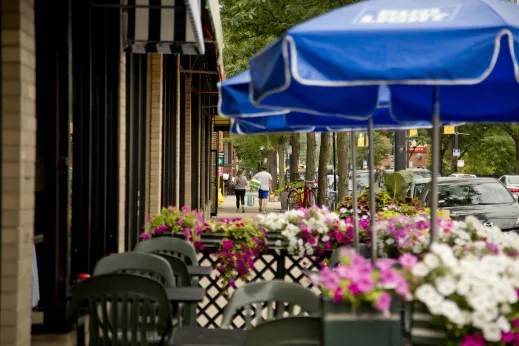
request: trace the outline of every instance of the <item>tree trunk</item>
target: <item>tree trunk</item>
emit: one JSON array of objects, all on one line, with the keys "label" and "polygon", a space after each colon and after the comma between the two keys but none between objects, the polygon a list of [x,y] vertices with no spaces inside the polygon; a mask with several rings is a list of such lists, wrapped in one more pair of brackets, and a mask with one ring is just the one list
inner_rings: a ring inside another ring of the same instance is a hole
[{"label": "tree trunk", "polygon": [[327,173],[328,159],[330,152],[331,147],[330,142],[330,133],[321,133],[321,140],[319,157],[318,180],[318,189],[317,204],[320,206],[326,206],[328,185]]},{"label": "tree trunk", "polygon": [[338,203],[348,196],[348,192],[349,188],[348,183],[348,141],[350,134],[346,132],[339,132],[337,136],[338,163],[338,173],[339,177],[337,189],[337,201]]},{"label": "tree trunk", "polygon": [[311,180],[315,180],[315,150],[316,144],[315,133],[308,133],[307,136],[307,141],[306,164],[306,169],[305,180],[309,181]]},{"label": "tree trunk", "polygon": [[278,146],[279,166],[279,183],[277,189],[284,188],[285,182],[284,180],[285,176],[285,141],[283,140],[279,142]]},{"label": "tree trunk", "polygon": [[515,158],[516,164],[515,162],[516,170],[516,174],[519,174],[519,137],[518,139],[514,139],[515,144],[516,148]]},{"label": "tree trunk", "polygon": [[272,188],[274,191],[277,190],[277,176],[278,178],[277,169],[277,152],[275,151],[269,151],[267,155],[268,157],[268,165],[269,171],[272,177]]},{"label": "tree trunk", "polygon": [[298,174],[298,167],[300,156],[300,134],[298,133],[294,133],[291,137],[291,141],[292,151],[290,163],[290,181],[294,181],[298,179],[299,175]]}]

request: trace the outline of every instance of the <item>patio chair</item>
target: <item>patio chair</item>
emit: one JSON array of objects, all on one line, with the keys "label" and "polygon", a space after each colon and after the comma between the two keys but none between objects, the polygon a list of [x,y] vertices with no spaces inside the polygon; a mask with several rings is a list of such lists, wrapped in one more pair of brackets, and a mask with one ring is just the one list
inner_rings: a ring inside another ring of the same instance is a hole
[{"label": "patio chair", "polygon": [[93,272],[93,276],[117,273],[132,274],[147,277],[156,280],[166,287],[176,287],[176,280],[171,266],[165,258],[151,254],[137,253],[129,252],[127,253],[119,253],[104,257],[97,262]]},{"label": "patio chair", "polygon": [[[177,287],[176,282],[175,274],[171,266],[167,260],[158,255],[142,253],[129,252],[127,253],[119,253],[104,257],[97,262],[93,272],[93,276],[119,273],[122,274],[129,274],[141,276],[155,280],[165,287]],[[183,305],[179,303],[173,303],[172,308],[174,315],[179,317],[183,315]],[[178,323],[182,325],[183,321],[179,319]]]},{"label": "patio chair", "polygon": [[79,308],[86,305],[90,323],[89,332],[89,345],[97,346],[106,345],[127,345],[131,346],[144,345],[163,345],[169,340],[172,329],[172,314],[167,296],[163,285],[153,279],[129,274],[107,274],[93,277],[78,284],[73,292],[68,314],[70,320],[77,318]]},{"label": "patio chair", "polygon": [[[175,278],[176,283],[176,287],[198,287],[198,280],[192,283],[187,268],[186,264],[180,259],[171,255],[158,253],[156,255],[161,257],[168,261],[173,271]],[[184,313],[183,317],[184,325],[192,326],[196,326],[196,322],[197,316],[196,312],[197,304],[186,304],[186,308],[184,308],[182,303],[180,303],[181,309]]]},{"label": "patio chair", "polygon": [[[236,313],[243,308],[246,329],[256,326],[264,322],[288,317],[301,316],[308,314],[312,316],[320,315],[321,310],[319,297],[310,290],[305,288],[298,284],[287,282],[280,280],[265,281],[253,283],[237,288],[231,297],[224,311],[223,315],[222,328],[229,328]],[[296,313],[296,307],[300,307],[300,311]],[[266,316],[263,315],[266,308]]]},{"label": "patio chair", "polygon": [[321,346],[321,319],[317,317],[290,317],[277,320],[269,321],[249,330],[243,346],[293,346],[297,345],[306,346]]},{"label": "patio chair", "polygon": [[198,265],[196,250],[192,245],[184,240],[174,237],[165,236],[161,237],[157,237],[144,241],[138,243],[133,252],[142,253],[146,253],[167,254],[179,258],[188,265]]},{"label": "patio chair", "polygon": [[[341,249],[342,248],[336,248],[332,253],[328,262],[328,267],[332,268],[335,267],[339,264],[339,260]],[[365,258],[370,258],[371,254],[370,252],[370,248],[365,244],[360,244],[359,247],[359,254]]]}]

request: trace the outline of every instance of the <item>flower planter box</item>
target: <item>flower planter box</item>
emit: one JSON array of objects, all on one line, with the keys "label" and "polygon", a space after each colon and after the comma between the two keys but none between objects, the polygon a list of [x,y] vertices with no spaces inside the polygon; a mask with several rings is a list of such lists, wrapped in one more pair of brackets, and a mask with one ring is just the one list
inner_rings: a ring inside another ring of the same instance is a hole
[{"label": "flower planter box", "polygon": [[392,303],[391,311],[389,316],[385,316],[370,306],[359,306],[354,312],[350,304],[343,303],[337,304],[333,302],[327,297],[322,297],[322,328],[323,346],[365,346],[369,345],[386,346],[403,346],[401,314],[401,304],[398,300]]},{"label": "flower planter box", "polygon": [[447,340],[447,336],[445,331],[432,323],[433,316],[422,306],[417,305],[413,307],[411,318],[411,339],[412,345],[422,346],[423,345],[437,345],[444,344]]}]

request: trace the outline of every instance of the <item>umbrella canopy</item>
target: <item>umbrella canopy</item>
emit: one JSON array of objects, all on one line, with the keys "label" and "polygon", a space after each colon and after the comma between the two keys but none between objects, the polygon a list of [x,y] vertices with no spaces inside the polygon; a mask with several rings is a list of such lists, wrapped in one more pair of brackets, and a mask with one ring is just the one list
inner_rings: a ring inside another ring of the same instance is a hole
[{"label": "umbrella canopy", "polygon": [[289,30],[277,41],[250,60],[252,82],[251,102],[258,106],[368,117],[377,108],[379,85],[389,85],[391,92],[391,114],[398,121],[430,120],[433,113],[433,94],[441,94],[441,117],[442,121],[501,122],[517,122],[519,110],[519,63],[515,52],[519,52],[519,6],[499,0],[371,0],[343,7],[298,25]]},{"label": "umbrella canopy", "polygon": [[[354,131],[366,131],[368,121],[349,118],[345,116],[331,115],[321,115],[285,110],[273,110],[261,108],[252,105],[249,99],[250,73],[246,71],[219,84],[220,91],[219,114],[232,117],[231,132],[239,134],[248,134],[274,132],[331,132]],[[417,121],[406,123],[400,123],[392,118],[388,107],[389,91],[388,87],[382,86],[379,92],[379,106],[372,116],[375,129],[391,130],[417,128],[427,128],[432,126],[430,121]]]}]

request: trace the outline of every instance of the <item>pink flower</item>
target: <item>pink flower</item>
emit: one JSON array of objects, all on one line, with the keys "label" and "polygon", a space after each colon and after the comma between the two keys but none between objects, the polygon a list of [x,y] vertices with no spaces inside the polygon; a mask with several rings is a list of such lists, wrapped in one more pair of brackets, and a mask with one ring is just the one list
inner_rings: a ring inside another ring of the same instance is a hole
[{"label": "pink flower", "polygon": [[381,311],[386,310],[388,310],[390,306],[392,298],[388,293],[384,292],[378,298],[376,302],[376,308]]},{"label": "pink flower", "polygon": [[378,259],[376,263],[376,267],[383,271],[392,268],[395,262],[393,259]]},{"label": "pink flower", "polygon": [[360,291],[363,293],[365,293],[370,292],[373,288],[375,284],[375,283],[371,277],[369,276],[363,276],[365,277],[360,277],[355,283]]},{"label": "pink flower", "polygon": [[143,232],[142,234],[141,232],[140,238],[143,240],[147,240],[151,238],[151,235],[149,233],[145,232]]},{"label": "pink flower", "polygon": [[359,295],[361,293],[357,285],[356,284],[352,284],[348,286],[348,288],[352,293],[355,296]]},{"label": "pink flower", "polygon": [[514,341],[515,341],[515,333],[510,331],[511,332],[501,332],[502,335],[501,340],[502,341],[506,343],[510,343]]},{"label": "pink flower", "polygon": [[236,285],[235,280],[231,280],[229,283],[229,286],[233,288],[236,288]]},{"label": "pink flower", "polygon": [[160,234],[169,229],[169,227],[165,225],[162,225],[158,227],[152,232],[155,234]]},{"label": "pink flower", "polygon": [[479,335],[466,335],[463,340],[460,346],[485,346],[486,344],[484,337],[482,335],[478,334]]},{"label": "pink flower", "polygon": [[512,321],[512,322],[515,327],[519,327],[519,319],[516,319]]},{"label": "pink flower", "polygon": [[151,215],[147,217],[147,222],[150,223],[152,222],[152,216]]},{"label": "pink flower", "polygon": [[223,248],[227,250],[229,250],[233,248],[234,247],[234,243],[230,240],[223,240],[222,243]]},{"label": "pink flower", "polygon": [[409,268],[413,267],[417,264],[418,260],[415,256],[409,253],[403,254],[405,255],[400,256],[398,260],[401,265],[405,268]]},{"label": "pink flower", "polygon": [[330,269],[326,266],[321,272],[321,281],[325,288],[331,291],[335,291],[335,290],[339,285],[340,281],[336,274]]},{"label": "pink flower", "polygon": [[336,267],[336,271],[337,275],[341,278],[350,278],[351,273],[352,271],[351,269],[344,265],[340,265]]},{"label": "pink flower", "polygon": [[335,303],[339,303],[343,301],[343,297],[341,288],[339,287],[337,287],[334,293],[333,300]]}]

